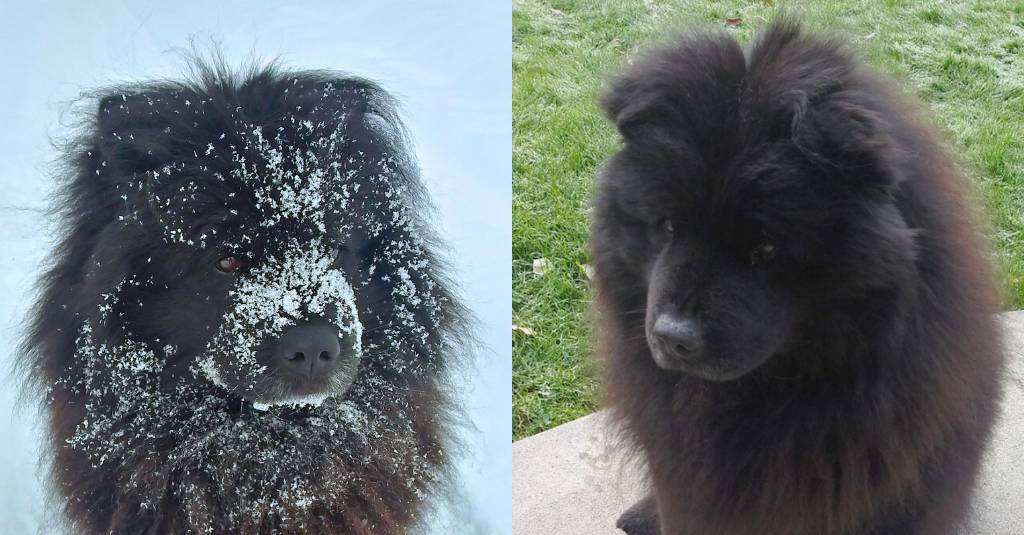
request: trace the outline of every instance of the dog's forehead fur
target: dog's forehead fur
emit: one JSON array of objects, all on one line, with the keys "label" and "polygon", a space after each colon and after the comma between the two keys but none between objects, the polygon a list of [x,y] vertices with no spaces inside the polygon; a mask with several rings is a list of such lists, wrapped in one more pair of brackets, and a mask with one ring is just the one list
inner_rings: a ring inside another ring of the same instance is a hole
[{"label": "dog's forehead fur", "polygon": [[[740,239],[744,246],[766,234],[813,242],[814,231],[830,224],[849,210],[857,210],[866,198],[878,198],[897,178],[880,171],[880,163],[890,157],[883,130],[885,105],[877,102],[878,87],[863,92],[862,74],[852,56],[838,43],[817,39],[810,42],[793,27],[781,25],[763,34],[746,51],[727,35],[699,35],[641,58],[624,75],[614,80],[602,103],[624,138],[625,146],[611,161],[602,179],[604,198],[624,211],[676,219],[691,229]],[[629,180],[618,180],[616,169],[628,169]]]},{"label": "dog's forehead fur", "polygon": [[[387,180],[354,182],[353,176],[383,176],[396,165],[375,141],[387,132],[372,132],[364,125],[366,101],[373,97],[364,90],[339,90],[329,83],[310,85],[295,78],[290,86],[277,89],[282,97],[274,99],[258,91],[258,97],[209,93],[179,90],[131,94],[101,103],[100,124],[106,127],[105,137],[135,150],[126,155],[137,157],[140,151],[152,157],[146,169],[135,169],[133,181],[123,187],[141,190],[143,209],[152,213],[165,240],[204,247],[212,245],[231,250],[251,251],[277,245],[297,238],[304,241],[328,237],[330,242],[343,241],[353,225],[352,210],[369,211],[402,194],[402,184]],[[261,81],[256,78],[243,87],[254,91]],[[239,228],[241,222],[259,221],[258,227]],[[353,139],[352,130],[362,134]],[[139,217],[137,210],[128,215]]]},{"label": "dog's forehead fur", "polygon": [[713,166],[734,160],[744,149],[762,143],[791,137],[804,114],[817,102],[840,90],[848,92],[857,90],[858,69],[851,55],[838,43],[816,39],[812,44],[793,27],[781,26],[762,35],[745,51],[726,34],[695,35],[671,47],[656,50],[639,59],[631,69],[615,80],[602,102],[605,110],[626,138],[667,143],[671,141],[685,145],[676,149],[699,157],[704,165]]}]

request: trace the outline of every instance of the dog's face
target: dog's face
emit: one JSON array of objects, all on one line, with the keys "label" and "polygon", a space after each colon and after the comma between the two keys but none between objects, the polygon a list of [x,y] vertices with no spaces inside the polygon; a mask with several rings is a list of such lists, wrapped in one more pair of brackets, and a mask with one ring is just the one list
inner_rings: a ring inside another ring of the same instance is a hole
[{"label": "dog's face", "polygon": [[620,297],[621,306],[634,310],[624,318],[630,336],[644,336],[653,362],[662,369],[685,372],[714,382],[741,378],[775,356],[796,348],[817,319],[844,299],[861,299],[873,292],[884,292],[913,270],[913,235],[892,200],[896,178],[887,172],[887,144],[869,107],[839,90],[812,100],[789,80],[759,79],[758,62],[771,61],[753,53],[749,66],[734,42],[696,41],[665,65],[666,52],[653,65],[641,64],[619,81],[604,103],[624,137],[624,148],[605,165],[596,205],[593,242],[599,281],[604,291]]},{"label": "dog's face", "polygon": [[126,205],[117,234],[135,236],[115,254],[128,254],[130,281],[120,286],[119,312],[130,336],[166,353],[165,381],[186,381],[188,373],[200,376],[259,406],[292,403],[315,403],[346,393],[368,355],[392,354],[394,369],[401,369],[411,346],[425,343],[437,303],[432,301],[431,283],[424,270],[428,262],[415,234],[402,183],[394,177],[398,163],[387,151],[387,140],[373,124],[381,118],[367,115],[364,95],[322,84],[309,87],[297,84],[277,90],[282,96],[262,110],[240,108],[226,118],[202,95],[179,93],[133,95],[103,101],[100,112],[107,155],[119,155],[118,165],[133,172],[122,188]]},{"label": "dog's face", "polygon": [[100,99],[97,119],[88,121],[69,154],[71,177],[62,191],[67,232],[46,282],[46,297],[31,339],[44,355],[43,366],[67,444],[77,466],[105,467],[141,503],[162,503],[171,495],[187,516],[193,531],[206,532],[230,525],[245,533],[322,526],[324,521],[352,526],[404,521],[444,471],[447,397],[441,386],[463,330],[461,307],[447,290],[429,224],[430,207],[389,96],[370,82],[334,73],[264,69],[237,76],[222,68],[196,63],[196,76],[184,82],[152,82]]},{"label": "dog's face", "polygon": [[[801,183],[810,177],[803,168],[783,165],[774,171],[788,174],[784,181],[792,186],[792,191],[769,191],[765,174],[752,179],[749,175],[759,164],[733,170],[707,169],[687,159],[672,160],[636,150],[628,145],[606,167],[607,186],[616,192],[608,196],[617,230],[612,247],[633,259],[633,274],[643,285],[643,315],[643,332],[655,364],[667,370],[685,371],[710,380],[728,380],[744,375],[783,349],[809,305],[799,291],[810,268],[802,261],[814,253],[808,250],[821,228],[806,220],[812,214],[799,207],[793,215],[776,211],[780,198],[795,194],[798,200],[806,195]],[[742,190],[729,192],[718,189],[727,182]],[[735,175],[723,180],[724,171]]]}]

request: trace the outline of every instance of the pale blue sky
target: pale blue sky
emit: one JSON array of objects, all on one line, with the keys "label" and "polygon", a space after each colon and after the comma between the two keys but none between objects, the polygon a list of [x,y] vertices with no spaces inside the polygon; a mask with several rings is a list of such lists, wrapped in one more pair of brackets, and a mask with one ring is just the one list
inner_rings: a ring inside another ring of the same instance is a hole
[{"label": "pale blue sky", "polygon": [[[461,461],[460,470],[473,512],[490,524],[492,533],[508,533],[511,513],[511,330],[511,207],[511,6],[506,2],[389,2],[307,1],[286,6],[282,2],[244,1],[150,3],[108,0],[89,2],[4,2],[0,7],[1,62],[7,83],[0,85],[0,355],[0,364],[8,368],[31,283],[48,239],[38,228],[49,182],[47,164],[54,156],[47,138],[62,135],[59,117],[80,91],[112,83],[179,74],[182,62],[171,49],[187,46],[190,38],[219,41],[227,61],[236,65],[250,58],[279,58],[287,67],[339,69],[377,80],[401,100],[403,116],[415,142],[424,177],[439,209],[441,229],[452,245],[465,296],[480,321],[479,337],[486,345],[469,377],[467,398],[463,402],[478,429],[467,438],[474,453]],[[42,511],[36,479],[32,414],[11,415],[16,397],[8,381],[0,391],[0,499],[6,509],[0,517],[0,535],[30,531]]]}]

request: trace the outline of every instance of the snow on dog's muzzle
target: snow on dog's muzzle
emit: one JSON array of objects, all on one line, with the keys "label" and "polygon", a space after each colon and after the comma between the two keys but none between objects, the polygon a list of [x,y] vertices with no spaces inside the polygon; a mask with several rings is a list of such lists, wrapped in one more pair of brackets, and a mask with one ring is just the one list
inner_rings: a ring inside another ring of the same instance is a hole
[{"label": "snow on dog's muzzle", "polygon": [[207,346],[205,356],[199,360],[200,370],[209,380],[250,400],[258,407],[285,404],[318,404],[327,398],[344,394],[354,379],[362,353],[362,329],[352,287],[342,270],[335,266],[328,247],[304,247],[292,242],[281,259],[269,259],[260,266],[240,276],[236,288],[229,293],[232,302],[218,332]]}]

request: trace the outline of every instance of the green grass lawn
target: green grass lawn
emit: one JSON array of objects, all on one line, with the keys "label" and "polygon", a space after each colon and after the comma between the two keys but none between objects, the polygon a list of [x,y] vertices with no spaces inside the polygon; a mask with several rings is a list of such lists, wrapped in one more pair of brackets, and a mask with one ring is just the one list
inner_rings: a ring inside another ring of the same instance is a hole
[{"label": "green grass lawn", "polygon": [[[735,25],[726,29],[744,41],[770,20],[782,2],[701,2],[677,0],[589,1],[513,0],[513,324],[521,328],[513,332],[513,435],[516,440],[591,412],[597,407],[596,373],[589,361],[587,250],[588,203],[593,178],[601,162],[616,149],[617,137],[595,104],[604,80],[639,50],[691,25],[725,27],[728,18]],[[798,13],[808,28],[842,34],[876,67],[906,81],[907,89],[926,101],[961,156],[986,205],[992,226],[990,234],[1003,269],[1007,309],[1024,306],[1024,2],[1005,0],[971,2],[922,0],[902,1],[857,0],[792,4],[786,7]],[[546,259],[535,271],[535,259]]]}]

